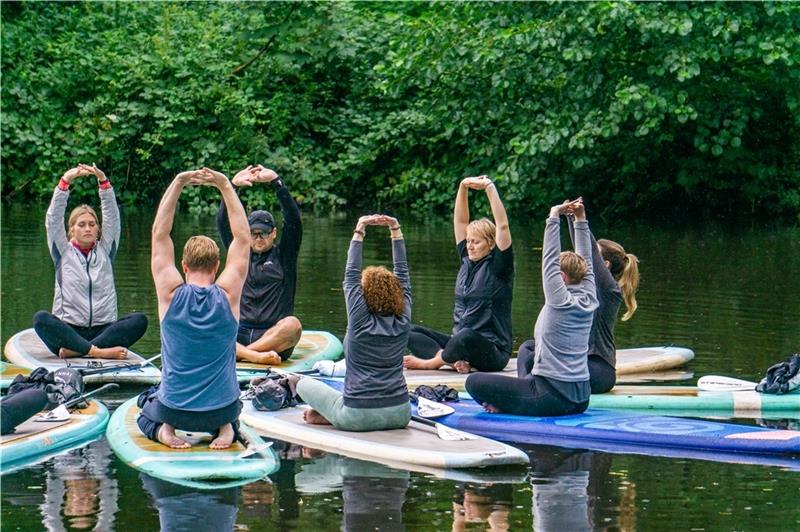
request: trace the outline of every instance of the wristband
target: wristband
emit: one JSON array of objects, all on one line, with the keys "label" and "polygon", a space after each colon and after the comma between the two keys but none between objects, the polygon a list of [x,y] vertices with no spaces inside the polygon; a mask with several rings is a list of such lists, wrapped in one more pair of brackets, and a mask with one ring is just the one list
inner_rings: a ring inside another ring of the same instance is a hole
[{"label": "wristband", "polygon": [[105,190],[111,188],[111,184],[109,179],[108,178],[106,179],[98,182],[98,186],[100,190]]},{"label": "wristband", "polygon": [[401,226],[399,225],[395,227],[390,227],[390,231],[396,231],[401,229]]},{"label": "wristband", "polygon": [[360,235],[363,238],[365,235],[364,231],[356,229],[352,232],[355,234],[356,234]]},{"label": "wristband", "polygon": [[63,191],[65,191],[69,189],[70,183],[64,179],[62,178],[61,178],[58,184],[58,188],[62,190]]}]

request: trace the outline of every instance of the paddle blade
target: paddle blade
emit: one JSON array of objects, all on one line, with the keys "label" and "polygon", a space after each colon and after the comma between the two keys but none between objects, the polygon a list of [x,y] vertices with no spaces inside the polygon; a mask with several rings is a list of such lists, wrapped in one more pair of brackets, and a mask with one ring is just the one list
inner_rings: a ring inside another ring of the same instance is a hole
[{"label": "paddle blade", "polygon": [[269,443],[262,444],[248,445],[246,449],[241,453],[240,452],[239,458],[245,459],[257,455],[261,455],[273,445],[273,442],[267,442]]},{"label": "paddle blade", "polygon": [[722,376],[710,375],[699,378],[697,385],[698,389],[704,391],[754,391],[757,383],[740,379]]},{"label": "paddle blade", "polygon": [[66,406],[63,404],[50,411],[40,415],[34,418],[34,421],[39,422],[54,422],[65,421],[70,418],[70,414]]},{"label": "paddle blade", "polygon": [[460,441],[473,440],[479,438],[476,435],[469,433],[453,429],[440,423],[436,423],[437,434],[441,439],[451,441]]},{"label": "paddle blade", "polygon": [[439,417],[451,414],[455,411],[453,407],[427,399],[423,397],[418,397],[417,402],[418,407],[417,409],[418,415],[424,418],[432,418]]}]

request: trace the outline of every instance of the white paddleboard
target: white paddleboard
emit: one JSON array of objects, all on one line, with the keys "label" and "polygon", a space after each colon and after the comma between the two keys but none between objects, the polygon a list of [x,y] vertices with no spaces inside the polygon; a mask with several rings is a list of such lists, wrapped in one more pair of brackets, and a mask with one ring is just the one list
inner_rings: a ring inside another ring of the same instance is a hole
[{"label": "white paddleboard", "polygon": [[401,469],[428,468],[438,469],[465,468],[518,464],[528,464],[529,458],[524,452],[511,446],[480,437],[469,440],[450,441],[439,438],[435,428],[413,421],[404,429],[363,432],[351,432],[338,430],[329,425],[314,425],[305,423],[303,419],[304,406],[291,407],[274,412],[256,410],[250,400],[245,400],[240,419],[264,436],[346,456],[379,463]]},{"label": "white paddleboard", "polygon": [[[617,364],[616,369],[618,381],[625,380],[628,375],[637,377],[626,382],[639,382],[663,379],[658,378],[658,373],[680,367],[694,358],[694,352],[687,348],[667,346],[661,347],[645,347],[617,350]],[[407,385],[413,389],[422,384],[432,386],[439,384],[443,384],[463,391],[467,374],[460,374],[448,365],[436,370],[404,370],[404,375]],[[517,377],[517,358],[512,358],[502,372],[496,374]],[[691,374],[686,375],[682,372],[681,379],[691,378]],[[671,380],[669,377],[662,380]]]},{"label": "white paddleboard", "polygon": [[82,357],[62,359],[50,352],[32,328],[17,333],[8,340],[5,346],[4,355],[11,362],[19,366],[32,370],[39,367],[43,367],[50,371],[69,366],[75,369],[95,369],[101,367],[119,366],[119,371],[84,376],[84,383],[106,383],[110,382],[121,383],[153,384],[160,381],[161,375],[160,370],[155,366],[151,364],[142,368],[130,369],[130,365],[138,365],[146,360],[131,350],[125,360]]}]

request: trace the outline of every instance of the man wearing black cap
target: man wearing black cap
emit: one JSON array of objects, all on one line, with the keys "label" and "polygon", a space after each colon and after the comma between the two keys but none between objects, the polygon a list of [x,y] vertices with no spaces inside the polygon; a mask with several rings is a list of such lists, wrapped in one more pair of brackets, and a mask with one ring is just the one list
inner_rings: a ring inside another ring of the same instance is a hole
[{"label": "man wearing black cap", "polygon": [[[236,187],[248,187],[256,183],[270,183],[277,195],[284,221],[283,234],[276,244],[277,228],[272,214],[264,210],[253,211],[248,218],[251,236],[251,246],[249,270],[241,296],[241,311],[236,350],[237,360],[263,364],[276,365],[289,358],[302,333],[302,326],[299,320],[293,315],[298,256],[302,237],[302,226],[299,208],[275,171],[259,166],[249,166],[236,174],[232,181]],[[217,215],[217,226],[223,243],[227,249],[232,237],[225,206],[222,202]]]}]

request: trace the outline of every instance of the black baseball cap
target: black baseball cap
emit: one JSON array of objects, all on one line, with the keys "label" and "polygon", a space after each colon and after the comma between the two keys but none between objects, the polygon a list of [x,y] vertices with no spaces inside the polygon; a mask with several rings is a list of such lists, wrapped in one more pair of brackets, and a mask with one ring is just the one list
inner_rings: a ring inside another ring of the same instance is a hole
[{"label": "black baseball cap", "polygon": [[262,230],[270,233],[274,227],[275,229],[275,222],[273,216],[269,212],[262,210],[256,210],[251,213],[248,218],[249,225],[251,230]]}]

